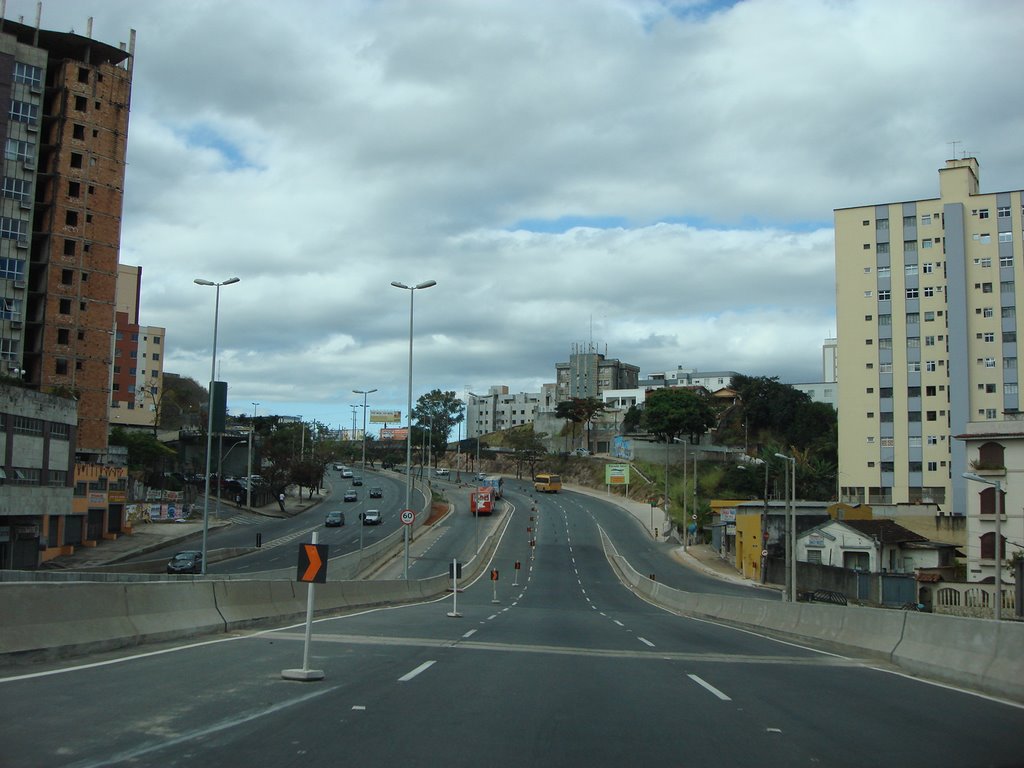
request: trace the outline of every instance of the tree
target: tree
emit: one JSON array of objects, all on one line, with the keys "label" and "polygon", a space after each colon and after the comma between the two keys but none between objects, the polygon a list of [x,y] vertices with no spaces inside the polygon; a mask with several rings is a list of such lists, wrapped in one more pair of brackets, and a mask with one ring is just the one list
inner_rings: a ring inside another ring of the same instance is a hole
[{"label": "tree", "polygon": [[110,431],[109,444],[127,447],[129,469],[145,473],[147,485],[156,486],[165,462],[174,462],[176,458],[176,451],[161,443],[152,434],[126,430],[121,427],[115,427]]},{"label": "tree", "polygon": [[524,463],[529,465],[529,475],[531,479],[536,473],[536,465],[539,459],[547,453],[544,441],[548,434],[535,432],[532,423],[510,430],[507,437],[507,442],[513,451],[513,455],[516,465],[517,477],[522,477],[522,467]]},{"label": "tree", "polygon": [[665,388],[654,391],[646,400],[641,425],[648,431],[666,441],[685,435],[693,442],[706,432],[715,422],[714,410],[707,396],[686,388]]},{"label": "tree", "polygon": [[572,398],[568,400],[559,402],[556,407],[555,416],[569,421],[572,426],[572,443],[575,447],[576,426],[581,424],[588,425],[595,415],[606,409],[606,404],[600,399],[593,397],[586,398]]},{"label": "tree", "polygon": [[627,434],[631,432],[635,432],[640,426],[643,412],[634,404],[629,407],[623,417],[621,428],[623,434]]},{"label": "tree", "polygon": [[436,389],[419,397],[411,415],[421,429],[430,429],[430,446],[432,455],[437,458],[443,457],[447,450],[448,439],[452,430],[463,421],[463,404],[457,397],[455,391],[444,391]]}]

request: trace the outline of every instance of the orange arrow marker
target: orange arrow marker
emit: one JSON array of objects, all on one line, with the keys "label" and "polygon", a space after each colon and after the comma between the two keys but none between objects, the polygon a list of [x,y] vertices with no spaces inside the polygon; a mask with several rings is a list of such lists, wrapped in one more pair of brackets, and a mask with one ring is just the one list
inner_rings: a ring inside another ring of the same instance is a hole
[{"label": "orange arrow marker", "polygon": [[322,563],[318,553],[318,549],[316,545],[309,544],[305,544],[304,547],[309,561],[309,565],[303,575],[302,581],[307,582],[312,582],[319,571],[321,567]]}]

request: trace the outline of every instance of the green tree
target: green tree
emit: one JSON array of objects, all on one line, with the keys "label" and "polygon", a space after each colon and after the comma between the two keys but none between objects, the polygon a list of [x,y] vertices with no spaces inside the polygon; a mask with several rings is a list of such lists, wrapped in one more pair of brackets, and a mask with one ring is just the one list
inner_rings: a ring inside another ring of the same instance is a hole
[{"label": "green tree", "polygon": [[649,432],[666,441],[686,435],[693,442],[706,432],[715,422],[715,413],[708,397],[690,389],[673,387],[656,390],[647,397],[640,425]]},{"label": "green tree", "polygon": [[[429,439],[431,452],[435,460],[444,456],[447,450],[449,436],[453,429],[464,420],[463,405],[454,391],[444,391],[435,389],[418,398],[412,414],[419,428],[423,430],[429,429]],[[413,435],[415,440],[416,434],[414,430]]]},{"label": "green tree", "polygon": [[631,405],[623,417],[621,428],[623,434],[634,432],[640,427],[642,418],[643,411],[635,405]]},{"label": "green tree", "polygon": [[110,431],[109,444],[127,447],[129,470],[144,472],[147,485],[157,486],[165,466],[172,466],[177,457],[176,451],[159,442],[152,434],[115,427]]},{"label": "green tree", "polygon": [[606,409],[606,404],[600,399],[593,397],[586,398],[572,398],[558,403],[556,407],[555,416],[567,420],[572,426],[572,445],[576,448],[576,429],[578,425],[589,425],[594,416]]},{"label": "green tree", "polygon": [[541,457],[547,455],[547,450],[544,441],[548,434],[535,432],[532,423],[510,430],[507,436],[507,443],[512,449],[516,467],[517,477],[522,477],[522,468],[525,463],[529,466],[529,477],[533,477],[536,473],[536,466]]}]

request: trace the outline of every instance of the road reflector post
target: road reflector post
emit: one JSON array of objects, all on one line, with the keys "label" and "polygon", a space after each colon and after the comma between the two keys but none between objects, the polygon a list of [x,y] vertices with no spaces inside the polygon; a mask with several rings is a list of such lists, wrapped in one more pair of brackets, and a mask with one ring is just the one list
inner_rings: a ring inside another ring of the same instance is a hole
[{"label": "road reflector post", "polygon": [[490,575],[492,583],[492,603],[498,603],[500,602],[497,597],[496,589],[499,578],[499,573],[498,569],[492,569]]},{"label": "road reflector post", "polygon": [[514,581],[513,586],[518,586],[518,574],[521,567],[521,563],[517,560],[514,564]]},{"label": "road reflector post", "polygon": [[458,580],[462,575],[462,564],[457,561],[457,559],[453,559],[449,566],[449,575],[452,580],[453,606],[451,611],[446,614],[450,617],[457,618],[462,616],[457,609]]},{"label": "road reflector post", "polygon": [[315,583],[325,583],[328,557],[328,545],[317,545],[318,532],[313,531],[311,544],[301,544],[299,548],[297,581],[308,583],[307,608],[302,669],[282,669],[282,678],[287,680],[306,681],[322,680],[325,676],[323,670],[309,669],[309,656],[311,640],[311,630],[315,601]]}]

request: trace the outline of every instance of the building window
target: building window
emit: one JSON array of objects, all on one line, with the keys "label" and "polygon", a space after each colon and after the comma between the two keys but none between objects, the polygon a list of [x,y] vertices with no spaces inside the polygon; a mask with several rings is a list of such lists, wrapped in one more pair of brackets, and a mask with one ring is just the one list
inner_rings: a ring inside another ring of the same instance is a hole
[{"label": "building window", "polygon": [[8,138],[5,145],[5,155],[6,159],[24,162],[33,162],[35,158],[35,144],[31,142]]},{"label": "building window", "polygon": [[1017,368],[1017,357],[1003,357],[1003,368],[1009,370]]},{"label": "building window", "polygon": [[930,360],[925,362],[925,368],[926,372],[934,372],[937,370],[936,365],[936,361]]},{"label": "building window", "polygon": [[937,462],[933,461],[929,461],[927,464],[927,470],[930,472],[934,472],[938,470],[938,466]]},{"label": "building window", "polygon": [[880,314],[878,317],[878,326],[891,326],[892,322],[891,314]]},{"label": "building window", "polygon": [[927,445],[938,445],[938,435],[929,435],[926,439]]},{"label": "building window", "polygon": [[0,279],[13,280],[24,280],[25,261],[20,259],[10,258],[0,258]]},{"label": "building window", "polygon": [[991,343],[995,340],[994,336],[994,332],[987,332],[982,334],[982,340],[986,343]]},{"label": "building window", "polygon": [[997,218],[1010,218],[1010,206],[997,206]]},{"label": "building window", "polygon": [[903,245],[905,253],[916,253],[918,244],[916,240],[906,240]]},{"label": "building window", "polygon": [[923,288],[923,296],[926,298],[930,298],[934,296],[934,287],[928,286]]},{"label": "building window", "polygon": [[908,337],[906,344],[907,348],[920,348],[920,337]]},{"label": "building window", "polygon": [[921,217],[921,225],[927,225],[931,224],[931,214],[923,214]]},{"label": "building window", "polygon": [[14,67],[13,79],[15,83],[20,83],[34,87],[41,87],[42,84],[43,70],[38,67],[20,62],[15,62]]},{"label": "building window", "polygon": [[877,268],[877,275],[879,279],[887,279],[891,277],[891,268],[888,266],[881,266]]},{"label": "building window", "polygon": [[65,217],[65,222],[66,226],[72,227],[76,227],[78,224],[78,211],[67,210]]},{"label": "building window", "polygon": [[987,408],[989,409],[985,409],[985,418],[989,420],[993,420],[997,418],[997,413],[996,409],[992,408]]},{"label": "building window", "polygon": [[26,102],[15,100],[11,100],[9,115],[11,121],[24,123],[33,125],[38,123],[38,105]]},{"label": "building window", "polygon": [[995,368],[995,359],[990,357],[983,359],[983,364],[985,368]]},{"label": "building window", "polygon": [[1000,289],[1002,294],[1011,293],[1015,293],[1015,282],[1011,280],[1007,281],[1000,281]]},{"label": "building window", "polygon": [[905,267],[905,276],[914,276],[918,274],[918,264],[906,264]]},{"label": "building window", "polygon": [[979,219],[989,219],[989,209],[985,209],[978,209],[977,214]]},{"label": "building window", "polygon": [[934,311],[925,311],[924,316],[925,321],[928,322],[934,321],[935,317]]},{"label": "building window", "polygon": [[906,299],[915,299],[919,298],[919,292],[917,288],[907,288],[905,292]]},{"label": "building window", "polygon": [[981,284],[981,288],[983,293],[993,293],[993,284],[990,282],[986,282]]},{"label": "building window", "polygon": [[876,246],[876,253],[880,255],[888,255],[890,251],[889,247],[889,243],[885,242],[886,243],[878,243]]},{"label": "building window", "polygon": [[935,344],[935,336],[925,336],[925,346],[934,346]]},{"label": "building window", "polygon": [[1015,317],[1015,307],[1011,306],[1006,306],[1001,309],[1001,318],[1014,319]]},{"label": "building window", "polygon": [[31,182],[21,179],[10,177],[3,177],[2,193],[3,197],[15,200],[21,202],[27,202],[31,201],[32,187]]},{"label": "building window", "polygon": [[998,242],[1003,243],[1013,243],[1012,232],[1000,232],[998,235]]},{"label": "building window", "polygon": [[999,256],[999,263],[1000,267],[1012,267],[1014,262],[1012,254],[1007,254]]},{"label": "building window", "polygon": [[1017,383],[1008,383],[1004,385],[1004,395],[1017,395],[1019,391]]},{"label": "building window", "polygon": [[21,300],[4,297],[0,297],[0,319],[11,320],[21,320]]},{"label": "building window", "polygon": [[878,290],[878,301],[887,301],[891,299],[891,294],[890,290]]},{"label": "building window", "polygon": [[907,369],[909,373],[916,373],[921,371],[921,365],[919,361],[912,361],[908,363]]},{"label": "building window", "polygon": [[70,167],[79,169],[83,167],[83,162],[84,156],[80,153],[72,152],[70,158]]},{"label": "building window", "polygon": [[886,217],[886,219],[876,219],[876,230],[889,230],[889,221]]},{"label": "building window", "polygon": [[911,313],[906,313],[905,320],[906,324],[911,325],[916,325],[920,323],[920,315],[916,311]]}]

